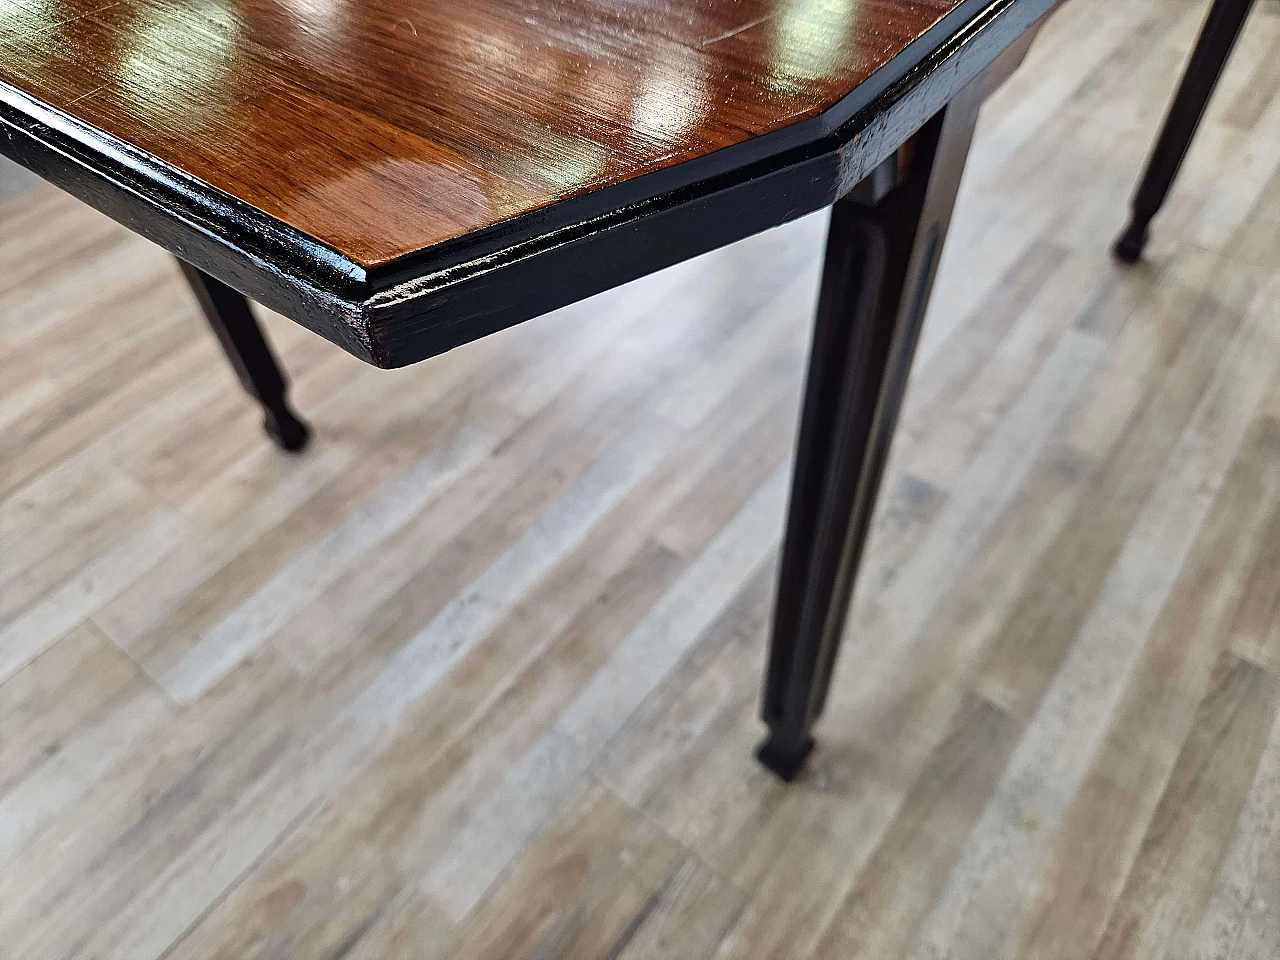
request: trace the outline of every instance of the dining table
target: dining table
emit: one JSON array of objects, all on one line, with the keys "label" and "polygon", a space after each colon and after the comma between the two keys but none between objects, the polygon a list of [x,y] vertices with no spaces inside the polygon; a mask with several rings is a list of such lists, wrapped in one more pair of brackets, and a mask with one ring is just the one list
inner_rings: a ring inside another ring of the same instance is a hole
[{"label": "dining table", "polygon": [[255,300],[379,368],[407,366],[816,210],[832,208],[803,398],[763,690],[761,762],[788,781],[803,768],[824,703],[873,509],[982,100],[1018,65],[1055,0],[7,0],[0,8],[0,152],[178,257],[243,384],[263,407],[269,434],[285,449],[301,448],[309,435],[248,304]]}]

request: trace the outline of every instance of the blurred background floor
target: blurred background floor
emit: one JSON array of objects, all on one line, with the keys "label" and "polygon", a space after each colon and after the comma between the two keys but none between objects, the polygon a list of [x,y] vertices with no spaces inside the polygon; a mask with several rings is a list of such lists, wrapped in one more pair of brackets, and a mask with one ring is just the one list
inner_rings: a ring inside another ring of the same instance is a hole
[{"label": "blurred background floor", "polygon": [[786,788],[753,763],[762,660],[824,217],[808,218],[406,370],[377,372],[277,316],[265,317],[317,441],[299,458],[270,447],[169,258],[86,208],[44,186],[6,201],[0,218],[0,953],[5,958],[835,958],[1280,957],[1280,149],[1280,9],[1258,4],[1142,265],[1121,270],[1107,251],[1206,4],[1181,0],[1069,0],[984,115],[918,360],[820,743],[804,779]]}]

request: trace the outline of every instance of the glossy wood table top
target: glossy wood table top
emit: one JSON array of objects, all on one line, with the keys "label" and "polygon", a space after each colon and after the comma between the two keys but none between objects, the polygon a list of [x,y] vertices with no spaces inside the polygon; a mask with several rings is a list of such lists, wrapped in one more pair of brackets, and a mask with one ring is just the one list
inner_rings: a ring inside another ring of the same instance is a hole
[{"label": "glossy wood table top", "polygon": [[[185,222],[187,241],[146,226],[152,212],[133,210],[140,230],[257,296],[261,291],[243,275],[264,265],[311,285],[295,314],[330,299],[362,305],[399,284],[593,219],[825,137],[985,14],[1038,0],[6,0],[0,6],[0,90],[5,122],[60,154],[42,166],[22,145],[0,142],[1,149],[129,222],[76,177],[103,178],[141,203]],[[348,348],[372,358],[367,317],[361,315]],[[224,249],[215,257],[198,249],[209,237]],[[49,173],[70,154],[78,171]],[[562,210],[565,200],[597,198]],[[227,247],[248,264],[227,261]]]}]

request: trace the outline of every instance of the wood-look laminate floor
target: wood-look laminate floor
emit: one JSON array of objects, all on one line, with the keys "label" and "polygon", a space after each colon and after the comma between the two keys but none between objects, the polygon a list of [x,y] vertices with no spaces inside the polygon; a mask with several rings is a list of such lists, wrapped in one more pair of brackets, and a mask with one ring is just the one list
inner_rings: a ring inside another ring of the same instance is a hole
[{"label": "wood-look laminate floor", "polygon": [[0,958],[745,958],[1269,958],[1280,957],[1280,8],[1258,5],[1143,266],[1118,269],[1106,251],[1205,4],[1180,0],[1070,0],[984,116],[914,378],[819,748],[803,780],[785,788],[752,761],[765,631],[824,221],[814,217],[394,374],[368,368],[278,317],[267,318],[317,442],[300,458],[270,448],[165,255],[46,188],[4,206],[0,231]]}]

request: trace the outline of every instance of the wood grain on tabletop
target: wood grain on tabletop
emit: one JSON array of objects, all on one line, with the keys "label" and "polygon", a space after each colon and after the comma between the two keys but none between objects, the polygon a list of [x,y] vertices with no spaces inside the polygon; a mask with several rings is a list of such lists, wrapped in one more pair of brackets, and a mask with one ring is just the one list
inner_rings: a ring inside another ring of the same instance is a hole
[{"label": "wood grain on tabletop", "polygon": [[0,8],[0,80],[307,233],[364,266],[371,266],[571,196],[678,163],[812,117],[832,105],[959,3],[955,0],[575,0],[449,2],[444,0],[20,0]]}]

